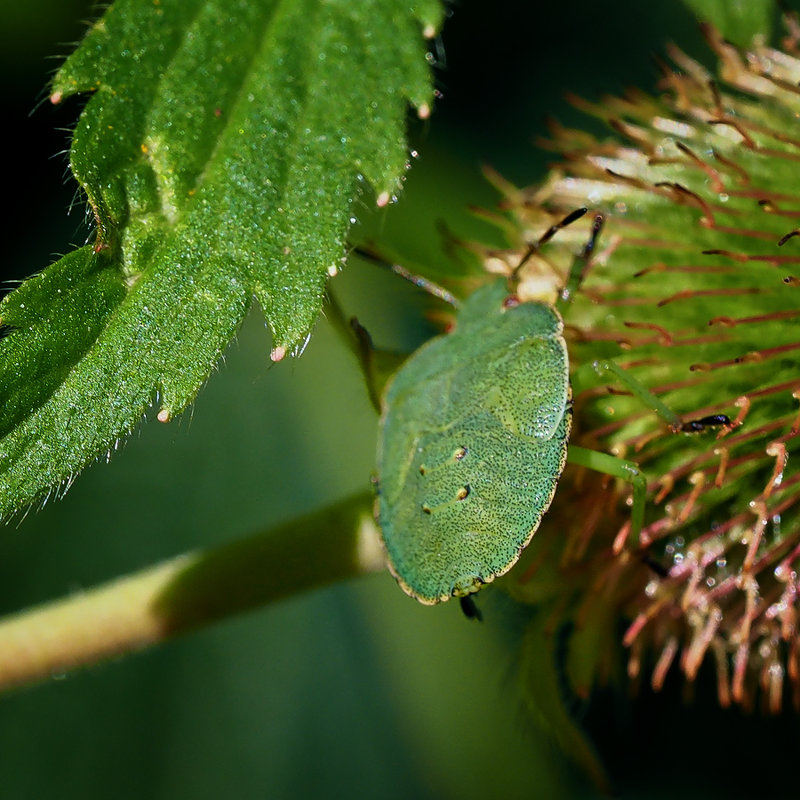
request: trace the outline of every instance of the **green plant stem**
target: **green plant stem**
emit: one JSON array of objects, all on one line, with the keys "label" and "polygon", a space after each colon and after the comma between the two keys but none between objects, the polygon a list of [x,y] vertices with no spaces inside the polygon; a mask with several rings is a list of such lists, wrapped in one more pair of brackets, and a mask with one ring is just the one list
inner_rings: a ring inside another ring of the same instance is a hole
[{"label": "green plant stem", "polygon": [[0,621],[0,691],[32,682],[147,647],[225,617],[306,590],[383,568],[384,560],[371,510],[372,496],[365,492],[331,507],[239,541],[212,549],[190,553],[89,591],[15,614]]}]

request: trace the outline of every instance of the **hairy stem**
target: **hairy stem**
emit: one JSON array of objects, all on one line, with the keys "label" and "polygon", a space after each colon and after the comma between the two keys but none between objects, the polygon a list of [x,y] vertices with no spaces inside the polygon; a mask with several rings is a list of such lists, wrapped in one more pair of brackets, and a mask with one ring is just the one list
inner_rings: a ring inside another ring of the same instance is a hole
[{"label": "hairy stem", "polygon": [[384,561],[371,511],[371,496],[364,492],[337,505],[239,541],[211,549],[185,554],[156,566],[77,595],[30,609],[0,620],[0,691],[138,650],[231,615],[312,588],[382,568]]}]

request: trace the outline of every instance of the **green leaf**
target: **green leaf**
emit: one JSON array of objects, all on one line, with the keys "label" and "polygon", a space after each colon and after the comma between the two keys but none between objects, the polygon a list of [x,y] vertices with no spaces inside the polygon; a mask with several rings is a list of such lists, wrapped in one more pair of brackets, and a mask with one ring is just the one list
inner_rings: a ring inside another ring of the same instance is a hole
[{"label": "green leaf", "polygon": [[710,22],[719,30],[724,38],[741,47],[752,45],[754,37],[761,35],[769,41],[776,5],[775,0],[684,0],[684,2],[695,15],[704,22]]},{"label": "green leaf", "polygon": [[409,101],[424,114],[432,95],[422,32],[430,34],[441,21],[439,0],[410,4],[397,0],[118,0],[100,19],[54,78],[52,99],[93,91],[75,131],[70,166],[86,193],[97,223],[97,242],[67,256],[5,298],[0,313],[6,335],[0,342],[0,513],[4,516],[65,481],[134,426],[148,405],[157,401],[162,421],[183,410],[206,379],[255,296],[273,333],[273,361],[301,348],[319,312],[327,274],[343,261],[346,233],[356,206],[371,187],[381,201],[397,189],[408,158],[403,123]]}]

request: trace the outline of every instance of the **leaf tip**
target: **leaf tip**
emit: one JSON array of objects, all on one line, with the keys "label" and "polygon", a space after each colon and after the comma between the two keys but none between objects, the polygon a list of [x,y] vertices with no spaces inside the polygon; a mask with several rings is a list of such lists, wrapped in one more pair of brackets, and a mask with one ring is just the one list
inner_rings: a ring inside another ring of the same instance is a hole
[{"label": "leaf tip", "polygon": [[380,209],[388,205],[390,200],[390,195],[388,191],[383,191],[377,196],[376,200],[376,204]]},{"label": "leaf tip", "polygon": [[417,114],[419,118],[424,120],[429,118],[431,113],[431,107],[427,102],[423,102],[417,109]]}]

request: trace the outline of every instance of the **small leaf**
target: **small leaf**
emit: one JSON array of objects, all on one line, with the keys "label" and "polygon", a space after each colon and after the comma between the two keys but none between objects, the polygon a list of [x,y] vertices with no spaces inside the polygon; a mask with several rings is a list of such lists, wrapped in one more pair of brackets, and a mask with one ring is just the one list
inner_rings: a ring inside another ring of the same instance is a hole
[{"label": "small leaf", "polygon": [[80,92],[93,91],[77,126],[70,155],[73,172],[85,190],[97,223],[97,242],[67,256],[5,298],[0,313],[7,334],[0,342],[0,515],[7,514],[64,481],[130,429],[155,398],[163,421],[186,407],[208,375],[255,297],[262,307],[273,334],[273,360],[300,348],[319,313],[328,269],[340,263],[354,204],[370,185],[380,198],[395,192],[408,158],[403,124],[408,101],[424,111],[432,96],[422,33],[434,31],[442,11],[437,0],[410,6],[400,0],[271,0],[228,2],[217,0],[118,0],[91,30],[54,79],[52,101]]}]

